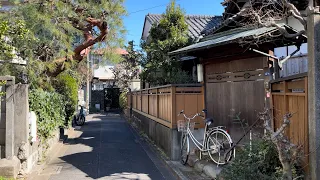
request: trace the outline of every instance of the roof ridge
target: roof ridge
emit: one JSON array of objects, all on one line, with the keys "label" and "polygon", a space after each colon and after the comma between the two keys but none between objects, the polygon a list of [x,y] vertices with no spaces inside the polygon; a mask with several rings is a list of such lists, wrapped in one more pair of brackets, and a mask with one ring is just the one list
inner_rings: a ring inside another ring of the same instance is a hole
[{"label": "roof ridge", "polygon": [[[209,15],[195,14],[186,14],[185,17],[193,17],[206,18],[210,18],[217,17],[218,18],[223,16],[219,15]],[[161,16],[164,14],[158,14],[148,13],[147,16]]]},{"label": "roof ridge", "polygon": [[214,15],[204,15],[198,14],[200,15],[194,14],[189,14],[185,15],[185,17],[189,18],[187,17],[200,18],[209,18],[218,17],[220,16]]},{"label": "roof ridge", "polygon": [[151,15],[162,16],[162,14],[156,14],[148,13],[147,16],[149,15],[150,16]]}]

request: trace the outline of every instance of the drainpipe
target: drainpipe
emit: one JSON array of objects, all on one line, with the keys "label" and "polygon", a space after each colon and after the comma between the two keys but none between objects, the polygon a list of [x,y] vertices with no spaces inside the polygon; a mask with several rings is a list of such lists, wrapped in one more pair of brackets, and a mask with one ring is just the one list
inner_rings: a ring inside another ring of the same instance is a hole
[{"label": "drainpipe", "polygon": [[285,58],[283,60],[279,61],[279,67],[282,68],[283,63],[284,63],[294,55],[298,52],[300,51],[301,45],[302,44],[300,44],[296,46],[297,48],[297,49]]},{"label": "drainpipe", "polygon": [[279,60],[279,58],[269,54],[263,52],[252,48],[249,48],[249,50],[250,50],[263,55],[265,56]]},{"label": "drainpipe", "polygon": [[251,50],[255,52],[266,56],[269,57],[276,59],[279,61],[279,67],[282,68],[283,64],[284,63],[294,55],[298,52],[300,51],[301,44],[298,44],[296,45],[297,49],[289,55],[283,59],[281,59],[272,55],[268,54],[258,50],[251,48],[248,49]]}]

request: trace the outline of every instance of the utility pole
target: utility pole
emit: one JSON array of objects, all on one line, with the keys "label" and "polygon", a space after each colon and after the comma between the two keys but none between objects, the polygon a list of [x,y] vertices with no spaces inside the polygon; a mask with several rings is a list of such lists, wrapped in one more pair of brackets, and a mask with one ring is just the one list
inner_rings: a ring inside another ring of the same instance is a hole
[{"label": "utility pole", "polygon": [[320,55],[320,20],[320,10],[318,4],[313,4],[312,7],[315,7],[307,14],[310,14],[308,18],[308,53],[308,113],[309,135],[309,149],[310,153],[309,157],[310,175],[312,180],[320,180],[320,118],[320,60],[319,62]]},{"label": "utility pole", "polygon": [[89,90],[90,92],[90,78],[89,80],[90,74],[89,76],[90,72],[90,65],[89,61],[90,63],[90,59],[89,55],[90,57],[90,52],[88,52],[87,57],[87,81],[86,85],[87,89],[86,92],[87,90],[86,97],[86,107],[88,114],[89,112],[89,92],[90,94]]}]

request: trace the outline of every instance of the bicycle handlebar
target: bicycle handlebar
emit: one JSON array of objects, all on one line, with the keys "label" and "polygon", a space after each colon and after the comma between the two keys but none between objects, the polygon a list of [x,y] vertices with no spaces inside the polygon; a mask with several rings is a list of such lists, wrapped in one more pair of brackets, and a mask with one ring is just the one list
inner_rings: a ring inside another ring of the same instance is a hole
[{"label": "bicycle handlebar", "polygon": [[[184,112],[184,110],[183,110],[177,115],[180,116],[180,114],[184,114],[183,115],[186,119],[190,120],[194,119],[194,118],[199,116],[200,117],[204,118],[206,116],[201,115],[200,113],[196,113],[193,117],[187,117]],[[204,113],[205,113],[205,110],[201,111]]]}]

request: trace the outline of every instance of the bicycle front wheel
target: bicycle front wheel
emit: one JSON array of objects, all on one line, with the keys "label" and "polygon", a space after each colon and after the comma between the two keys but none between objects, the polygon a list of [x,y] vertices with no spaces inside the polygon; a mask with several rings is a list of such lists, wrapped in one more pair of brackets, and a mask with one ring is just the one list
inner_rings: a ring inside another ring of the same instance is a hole
[{"label": "bicycle front wheel", "polygon": [[223,165],[230,161],[232,157],[232,151],[231,151],[227,154],[226,154],[228,151],[232,146],[232,141],[231,139],[224,130],[216,129],[212,131],[210,131],[208,136],[206,140],[206,144],[208,151],[208,153],[210,157],[215,163],[219,165]]},{"label": "bicycle front wheel", "polygon": [[80,126],[84,125],[85,121],[85,117],[82,115],[79,116],[81,117],[78,117],[76,121],[76,125]]},{"label": "bicycle front wheel", "polygon": [[181,140],[181,162],[184,166],[187,163],[190,150],[189,142],[189,138],[187,134],[186,133],[182,133]]}]

